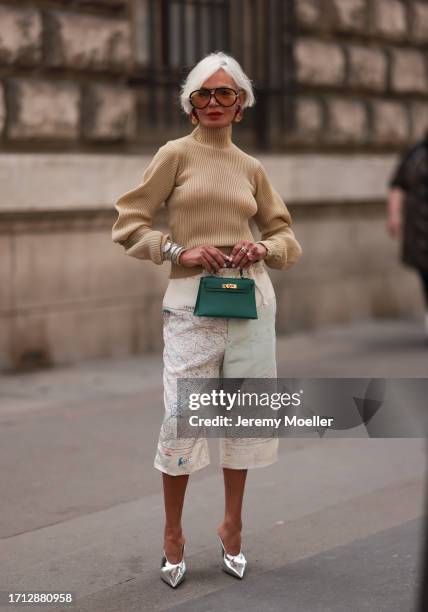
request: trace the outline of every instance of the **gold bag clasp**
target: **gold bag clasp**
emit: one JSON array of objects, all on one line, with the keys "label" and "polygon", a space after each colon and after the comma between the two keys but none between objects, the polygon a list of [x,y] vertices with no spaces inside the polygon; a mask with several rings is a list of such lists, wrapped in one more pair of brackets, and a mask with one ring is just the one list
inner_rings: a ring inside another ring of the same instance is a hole
[{"label": "gold bag clasp", "polygon": [[222,283],[222,288],[231,289],[236,289],[237,287],[237,285],[233,283],[224,283],[223,285]]}]

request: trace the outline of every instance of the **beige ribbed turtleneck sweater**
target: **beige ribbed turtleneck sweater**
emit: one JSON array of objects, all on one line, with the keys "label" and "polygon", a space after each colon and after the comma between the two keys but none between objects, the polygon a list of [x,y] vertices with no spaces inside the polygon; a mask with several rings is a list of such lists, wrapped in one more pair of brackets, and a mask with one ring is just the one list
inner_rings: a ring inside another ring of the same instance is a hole
[{"label": "beige ribbed turtleneck sweater", "polygon": [[[267,266],[278,269],[287,269],[299,259],[302,251],[291,228],[292,222],[288,209],[271,184],[263,167],[258,160],[242,151],[231,141],[232,125],[224,127],[207,127],[199,124],[190,134],[168,142],[160,147],[144,173],[142,182],[135,188],[121,196],[115,204],[118,215],[112,229],[112,240],[122,245],[127,255],[161,264],[163,260],[162,247],[167,238],[188,248],[208,244],[218,247],[228,255],[239,240],[254,240],[248,221],[253,218],[261,233],[261,240],[268,252],[264,260]],[[163,202],[167,205],[169,228],[168,234],[152,228],[153,217]],[[189,277],[204,271],[203,266],[186,267],[171,263],[170,278]]]}]

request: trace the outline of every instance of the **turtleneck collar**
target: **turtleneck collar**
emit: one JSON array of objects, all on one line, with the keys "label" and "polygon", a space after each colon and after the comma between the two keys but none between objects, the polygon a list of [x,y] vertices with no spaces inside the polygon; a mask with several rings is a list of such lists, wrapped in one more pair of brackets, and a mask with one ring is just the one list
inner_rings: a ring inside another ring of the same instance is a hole
[{"label": "turtleneck collar", "polygon": [[204,144],[217,148],[225,148],[230,146],[233,144],[231,139],[232,133],[232,124],[222,127],[206,127],[199,122],[195,129],[191,132],[191,136],[198,142]]}]

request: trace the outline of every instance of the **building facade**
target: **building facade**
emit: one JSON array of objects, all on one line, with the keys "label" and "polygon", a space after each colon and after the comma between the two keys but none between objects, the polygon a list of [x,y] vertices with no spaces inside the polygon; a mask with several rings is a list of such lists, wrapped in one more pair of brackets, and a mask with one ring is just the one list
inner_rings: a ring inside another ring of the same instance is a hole
[{"label": "building facade", "polygon": [[[83,358],[117,356],[161,349],[161,301],[170,265],[157,266],[127,257],[111,240],[115,198],[140,182],[144,170],[158,146],[193,129],[178,105],[179,84],[195,62],[210,51],[221,49],[234,55],[255,84],[256,106],[246,111],[243,123],[233,127],[235,143],[259,158],[292,213],[296,234],[305,252],[297,266],[287,272],[271,271],[278,298],[277,328],[279,333],[362,318],[418,315],[423,305],[416,276],[399,264],[399,244],[388,237],[385,224],[386,187],[399,153],[424,134],[428,126],[428,1],[412,0],[32,0],[20,2],[0,0],[0,264],[2,284],[0,295],[0,369],[68,364]],[[166,228],[166,210],[162,206],[156,224]]]}]

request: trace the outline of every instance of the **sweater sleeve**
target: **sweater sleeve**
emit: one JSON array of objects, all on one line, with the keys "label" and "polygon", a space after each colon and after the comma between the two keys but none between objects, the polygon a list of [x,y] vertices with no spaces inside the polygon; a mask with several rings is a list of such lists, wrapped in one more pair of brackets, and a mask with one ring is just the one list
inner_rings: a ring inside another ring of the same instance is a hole
[{"label": "sweater sleeve", "polygon": [[276,269],[287,269],[297,262],[302,253],[302,249],[291,228],[292,220],[289,212],[281,197],[271,184],[264,168],[261,164],[256,172],[256,188],[255,197],[258,207],[258,213],[253,217],[261,233],[261,240],[257,242],[263,244],[268,252],[264,261],[267,266]]},{"label": "sweater sleeve", "polygon": [[161,205],[169,196],[175,185],[175,179],[178,166],[178,153],[174,145],[169,140],[165,145],[161,146],[144,172],[142,181],[138,186],[119,197],[115,205],[118,216],[112,228],[112,240],[124,247],[126,254],[144,260],[150,260],[157,264],[161,264],[163,260],[162,248],[169,234],[164,234],[160,231],[152,229],[152,219]]}]

